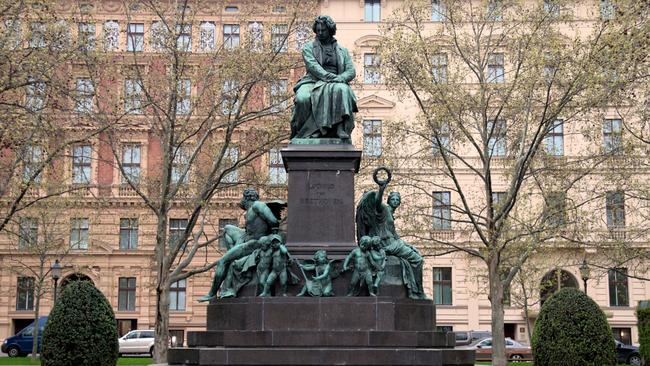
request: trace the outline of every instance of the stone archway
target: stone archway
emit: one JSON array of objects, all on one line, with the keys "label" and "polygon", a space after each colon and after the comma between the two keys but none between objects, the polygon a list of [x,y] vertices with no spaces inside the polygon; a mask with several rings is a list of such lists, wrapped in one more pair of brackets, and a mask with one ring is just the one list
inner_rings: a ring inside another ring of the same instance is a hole
[{"label": "stone archway", "polygon": [[87,281],[94,285],[94,283],[90,277],[82,273],[72,273],[63,278],[61,282],[61,289],[62,289],[68,284],[74,281]]},{"label": "stone archway", "polygon": [[547,272],[543,277],[540,283],[540,296],[541,304],[543,304],[546,299],[562,288],[575,288],[579,289],[579,283],[573,274],[565,270],[559,268]]}]

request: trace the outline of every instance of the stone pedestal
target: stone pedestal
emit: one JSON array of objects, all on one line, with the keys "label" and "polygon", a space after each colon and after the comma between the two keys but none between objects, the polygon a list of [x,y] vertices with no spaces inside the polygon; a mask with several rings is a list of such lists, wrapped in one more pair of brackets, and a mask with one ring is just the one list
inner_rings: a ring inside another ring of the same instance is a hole
[{"label": "stone pedestal", "polygon": [[288,202],[287,247],[292,254],[301,258],[311,257],[316,250],[326,249],[330,258],[341,258],[349,253],[356,246],[355,229],[354,175],[359,170],[361,152],[349,144],[291,144],[281,152],[288,175]]},{"label": "stone pedestal", "polygon": [[399,299],[392,297],[337,297],[325,298],[295,297],[255,298],[246,297],[218,300],[208,306],[207,332],[188,332],[188,348],[172,348],[169,352],[169,365],[241,365],[245,364],[282,365],[332,365],[337,364],[362,365],[474,365],[474,351],[454,350],[455,338],[453,333],[435,332],[435,307],[430,300]]}]

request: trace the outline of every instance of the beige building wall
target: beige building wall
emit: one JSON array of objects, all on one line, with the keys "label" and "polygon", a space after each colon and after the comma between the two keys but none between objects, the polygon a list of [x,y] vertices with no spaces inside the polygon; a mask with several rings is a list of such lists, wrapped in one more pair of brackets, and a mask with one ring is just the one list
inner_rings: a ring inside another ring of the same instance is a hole
[{"label": "beige building wall", "polygon": [[[79,212],[86,210],[90,219],[90,242],[88,250],[72,252],[61,261],[64,265],[63,277],[78,273],[89,277],[106,296],[114,308],[118,320],[135,319],[139,329],[153,328],[155,312],[153,285],[153,246],[155,235],[154,219],[137,199],[121,191],[117,185],[112,188],[111,195],[98,202],[91,195],[77,199],[78,207],[70,210],[69,217],[79,217]],[[364,143],[363,120],[408,120],[418,112],[411,101],[399,99],[382,84],[364,84],[364,54],[371,53],[378,40],[380,23],[364,22],[364,0],[323,0],[319,3],[320,13],[332,16],[337,23],[338,31],[336,37],[340,43],[350,51],[357,69],[357,78],[354,85],[360,111],[353,137],[354,145],[361,149]],[[412,242],[425,255],[424,284],[428,296],[434,296],[433,268],[451,268],[451,304],[437,306],[437,325],[449,327],[455,330],[490,330],[490,304],[487,298],[484,265],[466,255],[457,253],[435,257],[436,248],[428,248],[421,243]],[[607,273],[593,267],[592,276],[588,283],[588,293],[604,310],[612,327],[630,329],[632,343],[639,343],[634,308],[638,301],[650,299],[650,282],[628,278],[629,306],[621,307],[610,306]],[[27,319],[33,318],[33,312],[28,310],[16,310],[17,274],[8,251],[12,238],[4,236],[0,238],[0,316],[0,340],[15,333],[17,327],[24,326]],[[212,271],[187,279],[185,311],[170,312],[170,329],[183,331],[204,329],[206,320],[206,305],[197,303],[196,298],[208,291]],[[241,212],[237,206],[240,195],[240,187],[222,193],[213,203],[213,227],[217,227],[219,218],[237,218],[242,223]],[[138,250],[129,251],[119,250],[119,220],[123,217],[138,217],[140,221]],[[136,306],[134,311],[118,311],[118,282],[120,277],[136,277]],[[514,339],[528,342],[526,319],[521,306],[506,307],[505,321]],[[541,275],[556,270],[554,263],[564,263],[566,258],[573,258],[575,263],[580,263],[585,253],[558,248],[553,254],[559,260],[535,259],[530,263]],[[97,25],[105,19],[117,19],[120,23],[121,31],[119,45],[124,48],[126,17],[115,2],[97,1]],[[585,27],[598,15],[599,0],[574,2],[570,6],[577,18],[576,22]],[[369,183],[369,170],[382,163],[380,159],[365,156],[362,164],[364,168],[358,178],[358,196],[373,185]],[[380,17],[384,18],[400,5],[400,1],[382,0]],[[220,252],[215,250],[196,256],[197,265],[218,258]],[[582,289],[582,283],[577,265],[562,268],[571,274]],[[50,292],[42,302],[41,315],[48,314],[52,305]],[[150,17],[143,15],[141,20],[145,22],[145,49],[149,38]],[[217,35],[223,20],[217,16],[206,15],[204,20],[214,20],[217,25]],[[528,314],[533,321],[540,307],[536,303]],[[453,232],[438,234],[458,238],[466,233]],[[532,299],[540,298],[539,289],[532,288]],[[193,30],[193,39],[198,40],[198,25]],[[262,200],[271,196],[269,192],[262,192]],[[607,255],[595,251],[590,256]],[[439,27],[440,24],[432,22],[429,27]],[[120,174],[114,170],[115,182]],[[179,207],[178,218],[184,217]],[[398,229],[403,221],[398,216]],[[98,25],[97,32],[99,38],[101,29]],[[263,158],[260,167],[267,163]],[[391,132],[383,129],[383,135]],[[92,166],[96,175],[97,166]]]}]

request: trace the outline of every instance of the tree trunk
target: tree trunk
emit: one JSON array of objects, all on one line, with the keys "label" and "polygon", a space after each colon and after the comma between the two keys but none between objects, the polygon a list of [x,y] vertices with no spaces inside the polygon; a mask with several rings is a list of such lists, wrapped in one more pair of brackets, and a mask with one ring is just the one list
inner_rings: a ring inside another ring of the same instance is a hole
[{"label": "tree trunk", "polygon": [[164,276],[157,276],[160,280],[156,289],[156,317],[154,355],[154,359],[156,363],[167,363],[167,354],[169,343],[169,277],[168,273],[164,273]]},{"label": "tree trunk", "polygon": [[36,292],[37,295],[35,299],[34,310],[34,316],[35,320],[34,321],[33,340],[33,344],[32,348],[31,359],[35,361],[38,359],[37,354],[38,350],[38,346],[39,328],[40,303],[41,295],[40,297],[41,292],[40,291]]},{"label": "tree trunk", "polygon": [[526,325],[528,340],[529,344],[532,345],[532,335],[530,319],[529,315],[528,296],[526,289],[524,284],[522,282],[522,290],[524,298],[524,313]]},{"label": "tree trunk", "polygon": [[507,359],[505,345],[504,322],[503,291],[503,286],[498,268],[498,258],[491,258],[488,264],[489,268],[489,296],[491,303],[491,319],[492,341],[492,362],[493,366],[507,366]]},{"label": "tree trunk", "polygon": [[164,214],[158,217],[157,236],[155,253],[157,273],[156,282],[156,305],[155,328],[154,359],[155,363],[167,363],[168,342],[169,308],[169,292],[170,288],[169,277],[169,265],[170,261],[166,258],[167,240],[167,216]]}]

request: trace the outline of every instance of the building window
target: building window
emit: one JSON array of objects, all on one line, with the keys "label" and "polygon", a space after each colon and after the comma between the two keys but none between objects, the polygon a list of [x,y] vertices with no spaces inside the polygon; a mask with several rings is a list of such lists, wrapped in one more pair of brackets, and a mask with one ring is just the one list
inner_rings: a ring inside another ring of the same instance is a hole
[{"label": "building window", "polygon": [[272,185],[282,185],[286,184],[287,180],[287,174],[284,166],[279,148],[272,148],[269,152],[269,183]]},{"label": "building window", "polygon": [[22,43],[23,39],[22,34],[22,25],[19,20],[11,19],[5,19],[3,22],[5,33],[4,40],[5,38],[5,47],[10,50],[16,50],[22,47]]},{"label": "building window", "polygon": [[125,79],[125,112],[132,114],[142,114],[142,104],[144,96],[143,89],[143,85],[141,79]]},{"label": "building window", "polygon": [[180,115],[186,115],[190,113],[191,103],[191,79],[183,79],[178,81],[177,100],[176,113]]},{"label": "building window", "polygon": [[276,24],[272,26],[272,30],[271,41],[274,52],[287,52],[288,46],[288,25],[284,24]]},{"label": "building window", "polygon": [[382,120],[363,120],[363,152],[365,156],[372,157],[377,157],[381,156],[382,150],[382,133],[381,129],[382,125]]},{"label": "building window", "polygon": [[236,114],[238,110],[239,103],[238,98],[238,93],[239,85],[238,81],[234,80],[225,80],[222,91],[222,113],[227,116],[232,114]]},{"label": "building window", "polygon": [[433,230],[451,230],[451,211],[450,192],[433,192]]},{"label": "building window", "polygon": [[215,49],[216,30],[216,26],[214,22],[201,22],[200,25],[199,43],[199,47],[200,51],[205,51],[203,52],[212,51]]},{"label": "building window", "polygon": [[546,198],[544,213],[544,218],[548,223],[550,227],[555,227],[555,228],[564,226],[566,223],[566,192],[550,192]]},{"label": "building window", "polygon": [[183,240],[185,233],[187,227],[188,221],[187,219],[170,219],[169,224],[169,244],[170,248],[174,248]]},{"label": "building window", "polygon": [[312,31],[310,27],[306,23],[302,23],[297,26],[295,34],[295,51],[301,51],[305,45],[310,39]]},{"label": "building window", "polygon": [[507,196],[507,192],[492,192],[492,202],[493,216],[496,214],[497,210],[501,209],[501,207],[505,200]]},{"label": "building window", "polygon": [[26,249],[36,244],[38,239],[38,221],[36,218],[22,217],[19,222],[19,249]]},{"label": "building window", "polygon": [[118,311],[135,311],[136,293],[136,277],[119,277],[118,284]]},{"label": "building window", "polygon": [[91,181],[91,145],[79,145],[73,147],[72,152],[72,184],[89,184]]},{"label": "building window", "polygon": [[601,19],[605,21],[614,19],[614,18],[616,14],[616,10],[614,5],[611,0],[601,0],[600,3],[600,13]]},{"label": "building window", "polygon": [[605,119],[603,125],[603,134],[604,152],[608,154],[616,154],[621,153],[622,147],[622,119]]},{"label": "building window", "polygon": [[434,304],[439,305],[452,305],[452,268],[448,267],[433,267],[433,296]]},{"label": "building window", "polygon": [[138,218],[120,218],[120,231],[119,246],[120,250],[132,250],[137,249],[138,243]]},{"label": "building window", "polygon": [[487,125],[487,130],[486,132],[489,138],[488,145],[488,151],[491,157],[501,157],[506,156],[507,151],[506,128],[507,128],[505,120],[499,120],[495,122],[490,120]]},{"label": "building window", "polygon": [[228,147],[225,152],[223,163],[226,169],[231,168],[233,169],[224,175],[222,179],[222,183],[235,183],[239,182],[239,174],[236,165],[239,159],[239,147]]},{"label": "building window", "polygon": [[432,14],[432,21],[437,22],[444,21],[446,18],[446,13],[447,13],[445,4],[444,4],[443,0],[431,0]]},{"label": "building window", "polygon": [[281,79],[272,82],[270,86],[270,111],[276,113],[287,109],[287,97],[288,79]]},{"label": "building window", "polygon": [[448,151],[450,147],[450,134],[449,123],[445,122],[441,122],[434,132],[434,134],[432,137],[432,150],[434,157],[440,157],[443,151]]},{"label": "building window", "polygon": [[627,268],[617,268],[608,270],[609,293],[610,301],[610,306],[620,306],[625,307],[629,306],[628,291],[628,287]]},{"label": "building window", "polygon": [[96,28],[94,23],[78,23],[78,41],[79,49],[83,51],[91,51],[95,49],[96,39]]},{"label": "building window", "polygon": [[544,139],[544,146],[546,154],[553,156],[564,156],[563,141],[563,120],[558,120],[554,121],[551,128]]},{"label": "building window", "polygon": [[489,53],[488,56],[488,77],[487,79],[488,83],[504,83],[504,54],[500,53]]},{"label": "building window", "polygon": [[16,310],[34,310],[34,277],[18,277],[17,282]]},{"label": "building window", "polygon": [[367,22],[380,22],[381,18],[381,0],[365,0],[364,15],[364,20]]},{"label": "building window", "polygon": [[119,23],[114,20],[109,20],[104,23],[103,30],[103,35],[104,49],[107,51],[116,51],[119,47]]},{"label": "building window", "polygon": [[85,218],[77,218],[71,219],[70,240],[70,249],[81,249],[83,250],[88,249],[89,233],[89,219]]},{"label": "building window", "polygon": [[178,37],[176,42],[176,46],[178,51],[187,52],[191,52],[192,48],[191,42],[192,38],[192,29],[191,25],[187,24],[179,24],[176,28],[177,34],[178,32]]},{"label": "building window", "polygon": [[240,46],[240,26],[237,24],[223,24],[223,30],[224,48],[228,49],[232,49]]},{"label": "building window", "polygon": [[186,172],[189,162],[189,157],[186,148],[180,147],[174,149],[175,154],[172,160],[171,179],[172,184],[187,184],[189,181],[189,171]]},{"label": "building window", "polygon": [[447,67],[448,65],[447,54],[442,53],[433,55],[431,62],[432,62],[432,76],[435,83],[447,83]]},{"label": "building window", "polygon": [[150,30],[150,40],[151,38],[150,44],[152,49],[156,51],[164,50],[167,43],[168,32],[165,24],[161,21],[156,21],[152,23]]},{"label": "building window", "polygon": [[171,284],[170,289],[170,311],[186,311],[186,281],[187,280],[183,279],[178,281]]},{"label": "building window", "polygon": [[142,52],[144,47],[144,23],[129,23],[127,30],[127,51],[134,52]]},{"label": "building window", "polygon": [[624,328],[612,327],[612,332],[615,339],[620,342],[627,345],[632,345],[631,334],[631,328]]},{"label": "building window", "polygon": [[218,223],[219,229],[219,244],[220,248],[225,250],[229,249],[225,239],[225,232],[224,230],[225,226],[230,225],[237,227],[238,225],[238,220],[236,219],[230,218],[227,218],[223,219],[219,219]]},{"label": "building window", "polygon": [[249,46],[251,50],[256,51],[261,51],[263,46],[263,27],[262,23],[256,21],[248,23],[248,32]]},{"label": "building window", "polygon": [[560,12],[560,6],[557,1],[558,0],[544,0],[544,11],[548,14],[554,17],[555,17],[559,16]]},{"label": "building window", "polygon": [[625,227],[625,200],[623,191],[610,191],[606,193],[606,209],[607,225],[609,229],[619,229]]},{"label": "building window", "polygon": [[226,6],[225,8],[225,12],[238,12],[239,10],[240,9],[236,6]]},{"label": "building window", "polygon": [[93,83],[91,79],[83,78],[76,80],[76,85],[77,99],[75,109],[76,113],[90,113],[93,109],[93,101],[95,92]]},{"label": "building window", "polygon": [[22,177],[23,183],[27,184],[31,183],[34,184],[38,184],[41,182],[42,172],[42,167],[44,156],[42,147],[38,145],[27,145],[24,150],[22,158],[23,162]]},{"label": "building window", "polygon": [[380,81],[379,58],[380,57],[373,53],[365,53],[364,56],[364,84],[378,84]]},{"label": "building window", "polygon": [[121,183],[126,185],[129,181],[133,184],[138,184],[140,179],[141,165],[141,144],[126,144],[123,146],[122,159],[122,168],[124,172]]},{"label": "building window", "polygon": [[29,48],[45,48],[47,44],[46,43],[45,35],[46,29],[45,24],[41,22],[32,22],[30,25],[31,34],[29,40]]},{"label": "building window", "polygon": [[45,104],[46,90],[46,83],[42,81],[30,77],[28,80],[28,84],[25,88],[26,96],[26,108],[33,112],[37,112],[43,109]]},{"label": "building window", "polygon": [[503,5],[501,0],[489,0],[487,6],[486,19],[489,21],[502,21],[503,19]]}]

